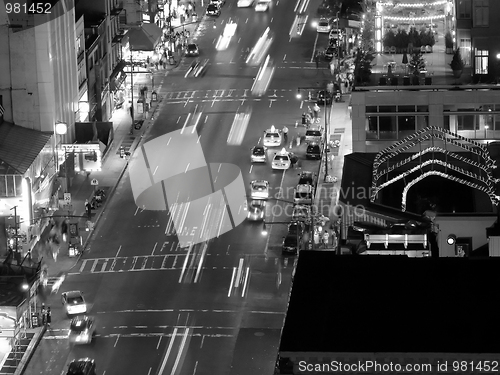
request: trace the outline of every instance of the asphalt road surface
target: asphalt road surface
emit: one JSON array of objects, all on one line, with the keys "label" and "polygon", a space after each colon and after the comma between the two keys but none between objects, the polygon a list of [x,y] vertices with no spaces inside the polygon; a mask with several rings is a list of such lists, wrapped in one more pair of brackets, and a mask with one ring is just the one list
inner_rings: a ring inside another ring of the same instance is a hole
[{"label": "asphalt road surface", "polygon": [[[273,373],[288,300],[295,257],[281,255],[281,240],[287,229],[285,224],[268,225],[268,237],[261,235],[262,223],[244,222],[230,232],[218,235],[220,219],[214,212],[206,223],[215,239],[185,248],[180,247],[168,212],[142,210],[135,205],[128,172],[119,185],[101,221],[89,251],[61,286],[60,291],[82,290],[90,307],[90,312],[97,320],[97,337],[93,344],[73,347],[67,341],[69,322],[62,309],[59,295],[52,296],[53,324],[33,356],[26,374],[65,374],[68,362],[74,358],[89,357],[96,359],[98,374],[115,375],[219,374],[248,375]],[[297,88],[322,85],[331,78],[329,69],[318,69],[310,62],[315,48],[325,46],[327,36],[319,35],[307,24],[301,37],[291,39],[289,34],[295,18],[294,3],[274,0],[267,13],[256,13],[253,8],[237,8],[235,0],[230,0],[224,6],[213,30],[211,21],[203,23],[196,41],[201,49],[200,59],[210,59],[204,77],[185,76],[193,58],[184,58],[179,68],[166,76],[159,95],[163,97],[156,121],[143,142],[181,128],[194,118],[199,118],[196,128],[207,163],[232,163],[241,169],[246,188],[253,179],[265,179],[271,183],[271,196],[291,200],[300,170],[318,171],[319,161],[305,161],[305,145],[291,142],[305,133],[304,127],[294,128],[308,104],[296,99]],[[272,125],[280,129],[285,125],[290,129],[288,148],[300,157],[298,168],[285,171],[271,171],[270,159],[279,148],[268,150],[268,163],[260,165],[250,165],[250,148],[260,143],[264,131]],[[249,51],[268,26],[274,38],[269,53],[276,72],[267,91],[262,97],[252,96],[250,90],[259,68],[244,63]],[[290,221],[292,205],[281,200],[270,200],[266,212],[266,223]],[[229,19],[239,25],[226,51],[217,51],[214,45]],[[247,125],[233,121],[238,113],[251,114]],[[319,4],[311,1],[308,10],[313,16]],[[179,163],[174,159],[165,163]]]}]

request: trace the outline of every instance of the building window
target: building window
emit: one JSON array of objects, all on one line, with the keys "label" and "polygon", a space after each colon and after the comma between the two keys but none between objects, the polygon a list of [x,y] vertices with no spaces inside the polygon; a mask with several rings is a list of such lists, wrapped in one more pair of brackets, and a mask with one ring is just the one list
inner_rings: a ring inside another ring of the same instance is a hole
[{"label": "building window", "polygon": [[488,5],[489,0],[475,0],[474,5],[474,20],[473,27],[488,27],[489,25],[489,3]]},{"label": "building window", "polygon": [[458,18],[461,19],[470,19],[471,17],[471,0],[459,0],[458,3]]},{"label": "building window", "polygon": [[376,116],[369,116],[367,117],[366,128],[366,139],[369,140],[374,140],[378,139],[378,117]]},{"label": "building window", "polygon": [[488,50],[481,50],[476,48],[475,51],[475,74],[488,74]]},{"label": "building window", "polygon": [[475,121],[475,116],[473,115],[457,115],[457,129],[458,131],[465,130],[478,130],[479,128],[479,123]]}]

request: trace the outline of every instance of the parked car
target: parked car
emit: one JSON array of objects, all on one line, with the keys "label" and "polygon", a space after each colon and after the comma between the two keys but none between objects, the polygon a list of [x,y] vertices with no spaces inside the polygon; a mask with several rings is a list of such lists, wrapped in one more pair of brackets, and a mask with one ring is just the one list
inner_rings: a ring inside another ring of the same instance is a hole
[{"label": "parked car", "polygon": [[310,206],[304,205],[295,205],[292,212],[292,220],[295,221],[299,221],[304,222],[310,219],[311,213],[311,211]]},{"label": "parked car", "polygon": [[319,143],[322,141],[323,137],[323,131],[321,127],[317,126],[311,126],[306,132],[305,137],[305,141],[308,143]]},{"label": "parked car", "polygon": [[243,7],[251,7],[253,5],[254,1],[255,0],[238,0],[237,5],[238,8]]},{"label": "parked car", "polygon": [[289,151],[288,153],[284,147],[279,153],[275,153],[272,163],[272,169],[285,170],[290,168],[292,164]]},{"label": "parked car", "polygon": [[309,184],[313,186],[315,185],[316,180],[316,176],[313,172],[307,171],[302,171],[299,175],[299,179],[298,184]]},{"label": "parked car", "polygon": [[322,147],[317,143],[312,143],[307,146],[306,153],[306,157],[307,159],[311,159],[320,160],[322,156],[322,151],[323,153]]},{"label": "parked car", "polygon": [[266,0],[259,0],[255,6],[255,11],[258,12],[266,12],[269,8],[269,4],[270,2]]},{"label": "parked car", "polygon": [[317,104],[324,105],[326,100],[326,103],[327,105],[332,103],[332,96],[328,91],[324,90],[320,90],[317,94]]},{"label": "parked car", "polygon": [[332,46],[329,46],[325,51],[325,56],[324,54],[325,60],[329,61],[333,60],[336,54],[336,48]]},{"label": "parked car", "polygon": [[297,204],[311,205],[313,203],[314,195],[314,188],[312,185],[308,184],[300,184],[302,185],[297,185],[294,192],[294,203]]},{"label": "parked car", "polygon": [[218,17],[221,13],[220,7],[216,4],[213,3],[209,4],[206,11],[207,15]]},{"label": "parked car", "polygon": [[217,5],[220,9],[225,3],[225,0],[210,0],[211,5],[212,3]]},{"label": "parked car", "polygon": [[283,238],[282,249],[282,253],[285,254],[297,254],[298,250],[301,247],[302,243],[302,239],[295,234],[290,235],[290,234],[284,237]]},{"label": "parked car", "polygon": [[293,221],[288,224],[288,234],[291,235],[297,235],[298,232],[299,237],[302,237],[305,229],[305,226],[303,222],[297,221]]}]

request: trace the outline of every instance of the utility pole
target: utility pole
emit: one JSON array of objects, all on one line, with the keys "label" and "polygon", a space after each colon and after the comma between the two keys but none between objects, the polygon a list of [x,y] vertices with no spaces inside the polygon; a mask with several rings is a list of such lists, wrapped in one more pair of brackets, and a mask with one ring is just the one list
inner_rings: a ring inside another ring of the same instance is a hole
[{"label": "utility pole", "polygon": [[134,124],[134,94],[133,96],[134,86],[133,81],[134,69],[132,53],[132,49],[130,49],[130,55],[131,75],[131,110],[130,108],[131,121],[132,121],[130,129],[130,134],[133,134]]}]

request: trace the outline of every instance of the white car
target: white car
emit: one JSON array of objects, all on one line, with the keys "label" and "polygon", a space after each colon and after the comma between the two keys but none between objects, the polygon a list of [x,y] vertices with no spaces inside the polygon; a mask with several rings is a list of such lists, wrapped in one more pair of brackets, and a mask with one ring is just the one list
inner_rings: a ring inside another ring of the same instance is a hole
[{"label": "white car", "polygon": [[269,1],[263,0],[259,0],[255,6],[255,11],[258,12],[266,12],[269,8]]},{"label": "white car", "polygon": [[62,293],[62,303],[66,310],[67,315],[74,315],[85,314],[87,311],[87,307],[83,295],[81,291],[70,291]]},{"label": "white car", "polygon": [[265,147],[277,147],[281,145],[282,139],[280,132],[273,125],[271,128],[265,131],[263,143]]},{"label": "white car", "polygon": [[298,221],[303,222],[309,220],[310,218],[311,211],[309,206],[303,205],[295,205],[293,209],[292,216],[292,220],[294,221]]},{"label": "white car", "polygon": [[72,319],[70,326],[69,341],[75,344],[87,344],[91,343],[94,337],[96,332],[95,327],[95,321],[93,318],[86,316],[79,316]]},{"label": "white car", "polygon": [[269,182],[265,180],[255,180],[250,183],[250,195],[252,199],[268,199],[269,197]]},{"label": "white car", "polygon": [[331,26],[329,20],[325,18],[323,18],[319,20],[317,26],[317,32],[320,33],[329,33],[331,29]]},{"label": "white car", "polygon": [[275,154],[272,163],[272,169],[284,170],[289,169],[292,163],[291,162],[290,154],[283,148],[281,152]]},{"label": "white car", "polygon": [[254,1],[255,0],[238,0],[237,5],[237,7],[251,7],[253,5]]}]

